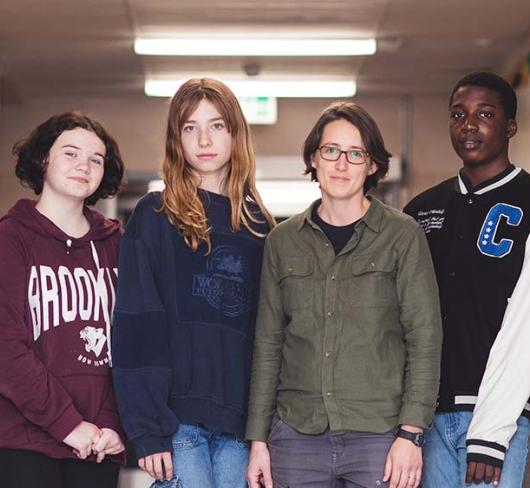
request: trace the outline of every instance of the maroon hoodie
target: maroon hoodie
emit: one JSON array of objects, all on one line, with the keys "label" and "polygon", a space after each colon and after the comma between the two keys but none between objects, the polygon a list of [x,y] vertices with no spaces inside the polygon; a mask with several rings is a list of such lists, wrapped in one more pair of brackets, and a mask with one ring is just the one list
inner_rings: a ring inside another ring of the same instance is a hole
[{"label": "maroon hoodie", "polygon": [[36,451],[54,458],[75,458],[71,448],[61,441],[83,420],[112,429],[122,435],[112,390],[110,371],[110,320],[115,300],[119,242],[121,234],[119,223],[105,218],[97,212],[85,207],[85,215],[90,224],[90,231],[80,239],[71,238],[35,209],[35,201],[24,199],[19,201],[0,222],[0,447]]}]

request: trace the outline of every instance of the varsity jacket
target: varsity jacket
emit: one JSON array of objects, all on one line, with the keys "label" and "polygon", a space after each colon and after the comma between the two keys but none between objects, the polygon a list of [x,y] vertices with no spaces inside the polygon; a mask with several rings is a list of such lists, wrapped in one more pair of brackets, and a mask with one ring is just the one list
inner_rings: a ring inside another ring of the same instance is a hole
[{"label": "varsity jacket", "polygon": [[[114,382],[120,415],[126,432],[135,445],[139,458],[155,453],[172,450],[171,438],[180,423],[201,425],[210,431],[243,437],[247,411],[249,379],[264,238],[253,235],[244,226],[236,233],[230,227],[231,208],[229,198],[213,193],[200,191],[210,229],[211,253],[202,244],[195,253],[187,246],[178,230],[170,224],[165,214],[157,211],[161,205],[160,192],[150,193],[139,202],[127,226],[120,252],[120,282],[118,288],[113,339]],[[269,227],[262,223],[256,230],[266,233]],[[257,217],[264,221],[261,212]]]},{"label": "varsity jacket", "polygon": [[[36,210],[34,201],[23,199],[18,202],[0,222],[0,448],[30,450],[55,458],[77,458],[70,447],[63,443],[63,439],[83,420],[111,429],[122,435],[112,388],[110,369],[110,341],[111,319],[117,277],[118,249],[121,232],[119,224],[86,207],[84,211],[91,230],[81,238],[70,237]],[[122,460],[124,455],[118,455],[114,460]],[[96,461],[92,454],[87,460]]]},{"label": "varsity jacket", "polygon": [[527,402],[530,392],[529,367],[524,339],[530,336],[530,325],[526,323],[529,309],[529,276],[528,263],[530,224],[530,175],[523,170],[510,165],[504,172],[473,188],[463,172],[414,198],[404,210],[422,225],[430,246],[439,286],[444,335],[438,411],[475,410],[473,421],[468,432],[468,460],[502,466],[505,451],[516,428],[516,420],[521,415],[530,416],[530,406]]}]

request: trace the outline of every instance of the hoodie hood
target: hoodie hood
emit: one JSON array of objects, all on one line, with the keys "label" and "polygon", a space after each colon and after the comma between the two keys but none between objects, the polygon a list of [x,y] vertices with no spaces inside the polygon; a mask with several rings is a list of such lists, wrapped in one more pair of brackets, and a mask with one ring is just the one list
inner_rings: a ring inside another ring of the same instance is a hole
[{"label": "hoodie hood", "polygon": [[41,236],[55,239],[65,243],[70,242],[71,247],[81,247],[90,246],[91,242],[103,240],[108,238],[112,235],[121,232],[120,223],[116,220],[105,218],[100,212],[84,206],[84,214],[88,221],[91,229],[83,236],[79,238],[73,238],[64,232],[49,219],[39,212],[35,207],[36,201],[29,199],[22,199],[18,201],[0,221],[12,219]]}]

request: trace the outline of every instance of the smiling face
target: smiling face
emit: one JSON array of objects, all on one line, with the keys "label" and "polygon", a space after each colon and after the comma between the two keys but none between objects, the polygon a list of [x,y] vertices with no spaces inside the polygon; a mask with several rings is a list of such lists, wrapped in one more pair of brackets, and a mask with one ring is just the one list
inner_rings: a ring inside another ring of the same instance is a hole
[{"label": "smiling face", "polygon": [[498,93],[486,87],[470,85],[461,87],[455,92],[450,109],[449,129],[453,147],[462,160],[465,167],[472,169],[480,167],[491,169],[493,174],[501,173],[509,164],[508,155],[508,146],[509,138],[516,134],[517,127],[515,120],[508,119],[504,111]]},{"label": "smiling face", "polygon": [[82,128],[77,128],[72,130],[64,131],[57,137],[48,154],[48,161],[46,165],[42,192],[47,198],[51,197],[78,201],[82,202],[97,190],[102,180],[104,173],[105,146],[101,139],[94,133]]},{"label": "smiling face", "polygon": [[[361,201],[364,195],[363,186],[367,176],[372,174],[378,169],[368,156],[365,164],[349,164],[346,158],[346,154],[342,153],[337,161],[329,161],[321,157],[319,149],[313,154],[312,165],[316,172],[317,179],[320,185],[323,199],[332,200],[357,200]],[[343,151],[361,150],[366,152],[359,130],[351,123],[343,119],[339,119],[329,123],[324,128],[319,146],[334,147]]]},{"label": "smiling face", "polygon": [[220,187],[228,171],[231,156],[232,138],[228,130],[226,122],[214,105],[204,98],[182,126],[181,141],[185,159],[199,178],[199,187],[208,179],[208,188],[216,186]]}]

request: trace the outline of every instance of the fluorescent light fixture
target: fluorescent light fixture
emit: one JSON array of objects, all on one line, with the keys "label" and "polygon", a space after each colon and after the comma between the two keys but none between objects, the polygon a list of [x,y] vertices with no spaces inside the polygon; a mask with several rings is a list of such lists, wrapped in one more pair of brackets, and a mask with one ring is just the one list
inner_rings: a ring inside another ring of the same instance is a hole
[{"label": "fluorescent light fixture", "polygon": [[376,52],[376,40],[372,38],[368,39],[271,39],[233,38],[193,38],[184,37],[180,38],[136,38],[134,44],[134,50],[136,54],[145,55],[192,56],[339,56],[372,55]]},{"label": "fluorescent light fixture", "polygon": [[[330,80],[301,79],[297,80],[252,79],[238,80],[222,80],[230,88],[237,97],[265,97],[288,98],[341,98],[354,96],[356,89],[356,82],[350,79]],[[145,94],[149,96],[172,97],[185,80],[153,80],[148,79],[145,83]]]},{"label": "fluorescent light fixture", "polygon": [[[321,194],[318,183],[305,180],[258,180],[256,183],[258,191],[266,208],[276,217],[287,217],[304,211],[312,202],[321,197]],[[162,180],[151,180],[148,185],[148,191],[161,191],[165,188]]]}]

